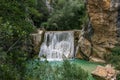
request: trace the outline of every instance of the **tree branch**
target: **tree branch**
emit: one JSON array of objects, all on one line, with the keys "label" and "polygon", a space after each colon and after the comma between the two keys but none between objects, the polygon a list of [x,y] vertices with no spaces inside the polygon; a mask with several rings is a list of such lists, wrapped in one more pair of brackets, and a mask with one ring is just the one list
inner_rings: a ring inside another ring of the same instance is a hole
[{"label": "tree branch", "polygon": [[22,37],[21,37],[12,45],[11,45],[7,51],[7,53],[17,44]]}]

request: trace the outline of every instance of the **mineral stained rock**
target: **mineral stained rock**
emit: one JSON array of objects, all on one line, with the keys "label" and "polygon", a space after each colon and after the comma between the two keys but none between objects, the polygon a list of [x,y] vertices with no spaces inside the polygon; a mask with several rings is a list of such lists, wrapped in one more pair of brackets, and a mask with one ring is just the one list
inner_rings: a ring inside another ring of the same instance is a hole
[{"label": "mineral stained rock", "polygon": [[[119,23],[118,21],[118,17],[119,5],[120,1],[118,0],[87,0],[87,4],[86,4],[88,15],[89,15],[90,21],[91,26],[86,26],[87,28],[82,30],[84,31],[80,33],[84,33],[80,36],[79,41],[79,45],[81,50],[84,54],[85,55],[89,57],[93,57],[98,58],[104,60],[104,55],[107,53],[109,53],[111,48],[115,47],[115,45],[119,43],[118,39],[118,35],[117,30],[118,30],[118,26],[120,27],[117,23]],[[88,36],[89,36],[89,39],[85,37],[87,32],[89,34],[90,34],[91,29],[93,30],[92,35],[87,35]]]}]

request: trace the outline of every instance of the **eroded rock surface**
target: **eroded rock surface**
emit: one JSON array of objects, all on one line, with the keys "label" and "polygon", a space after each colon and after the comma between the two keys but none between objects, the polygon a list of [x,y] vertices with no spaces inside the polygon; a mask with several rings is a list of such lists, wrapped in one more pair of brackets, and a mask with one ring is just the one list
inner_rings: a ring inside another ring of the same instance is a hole
[{"label": "eroded rock surface", "polygon": [[[89,57],[91,56],[96,58],[103,59],[104,59],[104,55],[107,53],[109,53],[109,50],[114,47],[115,47],[115,45],[119,43],[118,39],[118,35],[119,31],[118,31],[120,26],[118,25],[119,23],[118,17],[119,13],[118,15],[119,5],[120,1],[118,0],[87,0],[87,9],[90,20],[90,22],[91,26],[86,26],[86,29],[83,29],[82,35],[80,36],[79,41],[80,48],[83,53],[87,56],[89,55]],[[91,35],[87,35],[89,34],[92,33]],[[89,33],[87,34],[85,33]]]}]

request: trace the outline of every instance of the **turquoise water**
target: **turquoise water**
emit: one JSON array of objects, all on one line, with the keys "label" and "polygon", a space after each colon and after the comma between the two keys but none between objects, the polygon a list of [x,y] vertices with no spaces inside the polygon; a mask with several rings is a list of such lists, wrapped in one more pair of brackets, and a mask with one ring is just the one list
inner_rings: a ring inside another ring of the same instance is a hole
[{"label": "turquoise water", "polygon": [[89,61],[75,59],[75,60],[72,61],[72,63],[74,63],[79,66],[81,66],[81,68],[82,68],[86,71],[90,73],[94,70],[96,70],[94,69],[98,66],[96,65],[103,65],[103,64],[91,62],[87,62]]},{"label": "turquoise water", "polygon": [[[76,64],[76,65],[81,67],[83,69],[88,72],[89,76],[89,79],[87,80],[97,80],[93,78],[91,74],[91,72],[95,70],[98,65],[104,65],[104,64],[92,62],[87,61],[78,59],[73,59],[75,60],[69,60],[70,62]],[[61,65],[62,63],[62,61],[52,61],[50,62],[53,66],[56,65]]]},{"label": "turquoise water", "polygon": [[[94,70],[96,70],[94,69],[98,66],[96,65],[103,65],[103,64],[92,62],[87,61],[78,59],[73,59],[75,60],[69,60],[70,62],[75,64],[79,66],[86,71],[90,73]],[[62,61],[51,61],[50,63],[53,65],[61,65],[62,63]]]}]

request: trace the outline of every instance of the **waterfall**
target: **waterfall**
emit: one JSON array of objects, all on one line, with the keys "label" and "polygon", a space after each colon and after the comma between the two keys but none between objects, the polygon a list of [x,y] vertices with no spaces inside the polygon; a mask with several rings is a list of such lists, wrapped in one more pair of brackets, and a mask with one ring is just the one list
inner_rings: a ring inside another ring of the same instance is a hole
[{"label": "waterfall", "polygon": [[52,13],[53,8],[51,7],[50,0],[46,0],[45,3],[50,13],[51,11]]},{"label": "waterfall", "polygon": [[51,61],[49,60],[62,60],[64,56],[65,57],[70,59],[74,58],[74,32],[72,31],[49,31],[45,33],[44,37],[44,41],[41,46],[39,54],[39,57],[45,56],[47,59],[47,60]]}]

